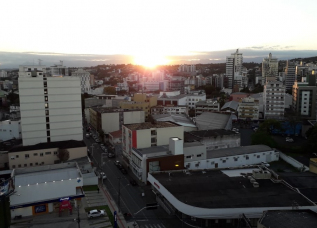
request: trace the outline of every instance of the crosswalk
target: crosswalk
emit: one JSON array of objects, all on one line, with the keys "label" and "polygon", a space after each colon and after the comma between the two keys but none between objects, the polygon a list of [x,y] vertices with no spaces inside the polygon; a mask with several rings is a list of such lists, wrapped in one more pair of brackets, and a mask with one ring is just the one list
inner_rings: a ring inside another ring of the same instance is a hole
[{"label": "crosswalk", "polygon": [[164,224],[160,223],[156,223],[150,224],[152,223],[149,223],[145,224],[140,224],[139,227],[142,228],[166,228]]}]

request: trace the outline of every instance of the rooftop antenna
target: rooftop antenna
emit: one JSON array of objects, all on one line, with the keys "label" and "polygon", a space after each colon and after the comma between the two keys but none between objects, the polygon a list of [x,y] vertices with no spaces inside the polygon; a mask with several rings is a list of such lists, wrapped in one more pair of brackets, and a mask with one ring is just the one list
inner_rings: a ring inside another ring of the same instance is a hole
[{"label": "rooftop antenna", "polygon": [[41,64],[43,60],[39,59],[38,60],[40,67],[41,65]]}]

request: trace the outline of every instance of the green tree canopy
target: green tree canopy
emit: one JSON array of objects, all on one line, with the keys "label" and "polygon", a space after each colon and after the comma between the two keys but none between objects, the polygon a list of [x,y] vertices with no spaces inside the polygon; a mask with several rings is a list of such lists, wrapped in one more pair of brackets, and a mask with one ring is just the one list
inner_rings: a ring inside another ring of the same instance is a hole
[{"label": "green tree canopy", "polygon": [[262,123],[260,125],[258,131],[263,132],[270,134],[271,134],[273,129],[281,130],[282,128],[281,122],[278,121],[274,119],[268,119],[266,120]]},{"label": "green tree canopy", "polygon": [[63,149],[59,148],[58,151],[57,155],[61,163],[66,162],[69,158],[69,151],[67,149]]},{"label": "green tree canopy", "polygon": [[257,133],[252,134],[251,139],[252,145],[257,145],[261,144],[266,145],[270,147],[276,148],[277,146],[277,144],[273,138],[266,132],[260,131],[255,132]]}]

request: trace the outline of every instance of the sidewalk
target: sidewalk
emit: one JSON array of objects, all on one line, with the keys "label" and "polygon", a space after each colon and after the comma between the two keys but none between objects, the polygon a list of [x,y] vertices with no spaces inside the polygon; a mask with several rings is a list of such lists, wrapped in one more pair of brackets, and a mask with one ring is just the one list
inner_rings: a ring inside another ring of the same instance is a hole
[{"label": "sidewalk", "polygon": [[105,185],[99,183],[100,192],[104,194],[105,197],[104,198],[112,213],[113,215],[114,211],[117,211],[117,223],[120,228],[132,228],[136,227],[137,228],[139,226],[133,226],[134,222],[129,222],[127,223],[122,213],[118,213],[118,209],[116,204],[114,200],[113,200],[111,196],[108,192],[106,186],[103,186]]}]

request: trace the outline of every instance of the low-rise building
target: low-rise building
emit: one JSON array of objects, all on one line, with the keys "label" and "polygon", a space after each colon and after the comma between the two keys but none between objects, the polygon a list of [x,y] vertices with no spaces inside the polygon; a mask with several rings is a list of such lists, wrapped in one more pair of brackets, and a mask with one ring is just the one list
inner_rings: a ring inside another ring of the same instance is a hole
[{"label": "low-rise building", "polygon": [[196,117],[195,121],[198,128],[198,130],[215,130],[220,129],[231,130],[232,128],[232,126],[233,114],[224,112],[224,113],[209,112],[205,112],[200,115]]},{"label": "low-rise building", "polygon": [[158,114],[156,115],[152,115],[153,119],[156,121],[169,121],[175,123],[184,127],[184,132],[191,131],[196,131],[197,129],[196,125],[194,123],[187,115],[183,114]]},{"label": "low-rise building", "polygon": [[247,98],[243,98],[239,103],[238,108],[238,118],[244,120],[248,119],[249,120],[258,120],[259,118],[259,102],[253,98],[251,97],[245,97]]},{"label": "low-rise building", "polygon": [[188,107],[185,105],[169,105],[165,106],[160,105],[152,107],[151,108],[151,115],[164,114],[187,114],[188,112]]},{"label": "low-rise building", "polygon": [[221,111],[232,112],[236,113],[234,112],[236,112],[238,108],[238,104],[240,104],[236,101],[231,101],[227,102],[221,107]]},{"label": "low-rise building", "polygon": [[120,128],[120,130],[112,132],[109,133],[109,143],[113,146],[117,144],[121,144],[122,142],[122,131]]},{"label": "low-rise building", "polygon": [[16,146],[9,150],[8,155],[9,167],[10,169],[23,168],[37,166],[46,165],[50,165],[55,164],[60,162],[58,155],[59,149],[66,149],[69,153],[69,160],[88,156],[87,155],[87,147],[83,141],[67,140],[69,141],[65,141],[46,143],[41,143],[29,146]]},{"label": "low-rise building", "polygon": [[187,94],[187,106],[190,108],[195,108],[196,103],[200,101],[206,101],[206,93],[205,95],[204,91],[191,91],[190,94]]},{"label": "low-rise building", "polygon": [[218,101],[216,100],[215,100],[208,99],[204,101],[200,101],[195,104],[195,110],[196,116],[202,114],[204,112],[209,112],[220,111],[220,105]]},{"label": "low-rise building", "polygon": [[71,162],[59,164],[42,166],[28,168],[14,169],[12,172],[12,180],[15,187],[15,193],[10,196],[11,219],[17,216],[27,217],[26,216],[38,215],[58,211],[61,207],[62,201],[64,200],[69,202],[68,207],[71,211],[70,201],[77,205],[77,201],[84,197],[84,194],[82,190],[83,182],[83,177],[77,163]]},{"label": "low-rise building", "polygon": [[242,100],[244,98],[248,97],[249,95],[248,93],[238,92],[234,92],[236,93],[231,93],[230,96],[230,101],[234,101],[238,102]]},{"label": "low-rise building", "polygon": [[130,110],[114,108],[93,107],[89,109],[90,124],[93,127],[99,132],[102,131],[106,134],[110,133],[111,132],[120,130],[123,124],[127,124],[142,123],[146,120],[145,119],[144,111],[140,109],[136,110]]},{"label": "low-rise building", "polygon": [[6,120],[0,122],[0,140],[2,141],[6,141],[12,139],[18,139],[22,138],[21,131],[21,121],[19,120]]},{"label": "low-rise building", "polygon": [[218,130],[203,130],[187,132],[184,133],[184,142],[199,142],[205,145],[206,149],[209,150],[214,150],[226,148],[240,147],[241,143],[241,137],[239,133],[236,133],[230,130],[216,129]]},{"label": "low-rise building", "polygon": [[174,96],[168,96],[168,95],[164,93],[163,95],[158,98],[157,103],[159,105],[165,106],[169,105],[173,105],[177,106],[182,105],[182,106],[187,105],[186,101],[187,101],[186,95],[185,94],[181,94]]}]

